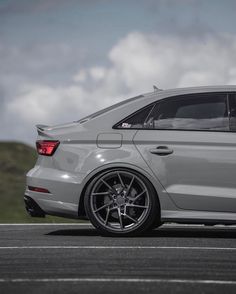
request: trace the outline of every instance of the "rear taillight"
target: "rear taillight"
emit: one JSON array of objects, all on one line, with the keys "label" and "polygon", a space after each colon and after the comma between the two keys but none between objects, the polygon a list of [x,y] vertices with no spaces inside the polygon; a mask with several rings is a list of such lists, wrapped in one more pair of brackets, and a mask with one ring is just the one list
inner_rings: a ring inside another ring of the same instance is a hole
[{"label": "rear taillight", "polygon": [[59,141],[47,140],[40,140],[36,141],[36,146],[38,154],[48,156],[52,156],[58,147],[60,143]]}]

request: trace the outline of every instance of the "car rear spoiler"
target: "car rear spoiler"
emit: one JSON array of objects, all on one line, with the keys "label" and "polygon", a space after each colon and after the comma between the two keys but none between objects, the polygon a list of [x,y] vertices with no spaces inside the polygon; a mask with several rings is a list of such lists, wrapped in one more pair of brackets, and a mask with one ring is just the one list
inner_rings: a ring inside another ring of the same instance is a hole
[{"label": "car rear spoiler", "polygon": [[39,124],[35,126],[37,127],[36,128],[43,131],[44,130],[46,130],[44,129],[50,126],[47,125]]},{"label": "car rear spoiler", "polygon": [[39,135],[47,136],[45,133],[45,129],[50,127],[48,125],[38,124],[37,126],[36,124],[37,131]]}]

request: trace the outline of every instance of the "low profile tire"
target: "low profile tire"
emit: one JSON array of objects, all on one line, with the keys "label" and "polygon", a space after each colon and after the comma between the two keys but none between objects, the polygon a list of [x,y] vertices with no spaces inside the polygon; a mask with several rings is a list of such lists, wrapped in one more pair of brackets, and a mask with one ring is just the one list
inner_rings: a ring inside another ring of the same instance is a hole
[{"label": "low profile tire", "polygon": [[159,216],[160,212],[159,203],[156,193],[151,183],[142,175],[136,172],[124,169],[112,169],[100,174],[92,180],[87,189],[85,195],[85,209],[88,217],[92,223],[102,235],[119,236],[130,236],[139,235],[150,229],[160,218]]}]

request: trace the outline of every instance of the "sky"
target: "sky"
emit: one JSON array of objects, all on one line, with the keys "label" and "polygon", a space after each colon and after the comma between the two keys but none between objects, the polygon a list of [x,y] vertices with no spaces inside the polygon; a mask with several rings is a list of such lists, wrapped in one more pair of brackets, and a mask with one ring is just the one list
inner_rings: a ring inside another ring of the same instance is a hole
[{"label": "sky", "polygon": [[136,95],[153,91],[153,84],[163,89],[190,86],[236,84],[236,0],[230,0],[85,0],[0,0],[0,140],[22,141],[33,145],[37,136],[35,124],[53,125],[77,120],[95,111]]}]

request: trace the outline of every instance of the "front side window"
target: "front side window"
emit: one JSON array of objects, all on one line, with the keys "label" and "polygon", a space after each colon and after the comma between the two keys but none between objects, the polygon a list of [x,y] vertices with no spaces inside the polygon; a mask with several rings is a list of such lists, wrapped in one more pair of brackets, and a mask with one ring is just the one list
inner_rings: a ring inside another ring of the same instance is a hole
[{"label": "front side window", "polygon": [[157,103],[150,115],[146,124],[146,128],[153,129],[162,129],[185,130],[201,130],[224,131],[228,131],[229,129],[228,109],[227,102],[227,94],[222,94],[212,93],[210,94],[197,94],[187,95],[166,99]]}]

